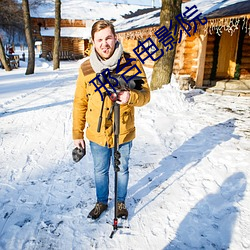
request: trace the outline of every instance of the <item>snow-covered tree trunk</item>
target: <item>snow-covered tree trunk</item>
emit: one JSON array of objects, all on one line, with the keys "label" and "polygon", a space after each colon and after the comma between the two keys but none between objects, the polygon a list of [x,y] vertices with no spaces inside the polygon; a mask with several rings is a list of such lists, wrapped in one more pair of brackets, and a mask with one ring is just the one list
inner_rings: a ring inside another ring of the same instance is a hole
[{"label": "snow-covered tree trunk", "polygon": [[[172,44],[174,48],[171,50],[166,51],[165,46],[164,48],[163,44],[158,42],[158,46],[157,47],[164,50],[164,55],[158,60],[156,62],[153,69],[152,80],[150,85],[152,90],[160,88],[163,84],[167,84],[170,83],[173,66],[176,48],[176,44],[172,42]],[[182,0],[162,0],[162,5],[160,17],[160,27],[161,27],[165,25],[167,29],[170,27],[170,20],[172,20],[172,28],[171,30],[174,38],[176,41],[178,37],[178,33],[177,31],[175,36],[174,33],[175,25],[179,25],[175,17],[176,16],[181,13],[181,6]],[[159,50],[156,54],[156,57],[159,56],[160,52]]]}]

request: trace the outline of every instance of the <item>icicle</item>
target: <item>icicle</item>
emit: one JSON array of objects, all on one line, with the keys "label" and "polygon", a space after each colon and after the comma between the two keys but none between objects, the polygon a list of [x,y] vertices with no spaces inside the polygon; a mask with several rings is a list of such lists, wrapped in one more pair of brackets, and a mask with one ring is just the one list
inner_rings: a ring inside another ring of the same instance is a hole
[{"label": "icicle", "polygon": [[[249,29],[248,34],[250,37],[250,24],[249,22],[249,26],[248,31]],[[249,19],[246,20],[249,21]],[[246,33],[247,33],[247,32],[246,31]]]},{"label": "icicle", "polygon": [[239,18],[235,19],[237,18],[231,18],[229,25],[229,29],[228,32],[231,33],[231,37],[232,36],[234,32],[238,29],[238,27],[240,20]]},{"label": "icicle", "polygon": [[235,26],[234,24],[235,30],[237,30],[240,22],[240,18],[237,18],[235,21]]},{"label": "icicle", "polygon": [[217,26],[216,28],[216,32],[220,37],[222,33],[222,26]]},{"label": "icicle", "polygon": [[233,29],[232,31],[233,22],[233,18],[231,18],[229,22],[227,20],[226,23],[224,25],[224,30],[231,34],[232,37]]},{"label": "icicle", "polygon": [[246,17],[244,16],[243,20],[242,29],[243,30],[245,25],[245,21]]},{"label": "icicle", "polygon": [[209,33],[211,36],[213,32],[214,20],[211,20],[210,22],[209,29]]},{"label": "icicle", "polygon": [[248,25],[249,18],[248,20],[247,18],[245,31],[247,34],[248,30],[248,27],[249,23]]},{"label": "icicle", "polygon": [[208,28],[209,30],[208,22],[207,22],[204,27],[203,32],[204,30],[204,36],[206,37],[208,34]]},{"label": "icicle", "polygon": [[[209,20],[209,24],[204,27],[204,30],[207,29],[207,31],[204,31],[205,35],[214,33],[213,32],[213,31],[218,35],[220,36],[221,35],[223,31],[225,31],[229,32],[231,36],[232,36],[235,31],[239,29],[239,26],[241,18],[237,17],[238,18],[234,18],[230,17],[232,18],[213,19]],[[246,22],[246,20],[245,17],[244,17],[242,30],[244,26],[246,30],[247,33],[249,28],[247,23],[248,21],[248,18]]]}]

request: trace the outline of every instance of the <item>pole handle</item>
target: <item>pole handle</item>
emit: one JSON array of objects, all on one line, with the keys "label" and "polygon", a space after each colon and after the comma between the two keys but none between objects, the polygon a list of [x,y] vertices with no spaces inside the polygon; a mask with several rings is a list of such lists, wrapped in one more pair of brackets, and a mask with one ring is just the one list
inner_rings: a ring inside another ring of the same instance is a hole
[{"label": "pole handle", "polygon": [[102,120],[102,116],[99,117],[99,118],[97,130],[98,134],[100,132]]}]

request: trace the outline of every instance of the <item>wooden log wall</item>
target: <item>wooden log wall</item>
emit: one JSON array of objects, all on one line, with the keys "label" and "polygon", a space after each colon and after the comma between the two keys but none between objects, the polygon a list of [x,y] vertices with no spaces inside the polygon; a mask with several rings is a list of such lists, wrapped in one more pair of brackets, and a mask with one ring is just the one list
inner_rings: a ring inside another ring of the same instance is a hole
[{"label": "wooden log wall", "polygon": [[196,79],[197,69],[197,61],[199,50],[198,37],[196,36],[190,36],[192,37],[187,36],[181,43],[177,44],[175,57],[173,71],[176,75],[190,75],[190,76],[193,80]]},{"label": "wooden log wall", "polygon": [[[84,52],[85,50],[88,46],[88,40],[84,40],[76,38],[61,38],[60,52],[61,51],[68,51],[74,54],[75,56],[80,58],[84,56]],[[42,57],[45,59],[48,53],[53,51],[54,41],[54,37],[42,37]]]},{"label": "wooden log wall", "polygon": [[[134,49],[139,45],[139,41],[140,40],[134,39],[127,39],[121,38],[119,39],[123,46],[124,51],[128,52],[129,53],[134,57],[137,57],[133,50]],[[154,61],[151,59],[149,58],[145,61],[144,66],[152,68],[154,65]],[[141,56],[142,60],[143,59],[148,55],[145,53],[143,53]],[[155,41],[157,40],[153,37],[152,40]],[[142,41],[146,40],[144,39],[139,39]]]},{"label": "wooden log wall", "polygon": [[[131,53],[132,56],[136,57],[136,56],[133,51],[133,49],[139,45],[139,41],[143,42],[144,41],[148,38],[151,37],[151,38],[155,44],[157,44],[157,40],[155,35],[154,33],[160,28],[157,26],[153,27],[143,28],[141,29],[123,32],[117,34],[118,38],[121,42],[125,51]],[[151,59],[149,58],[145,61],[144,66],[152,68],[154,65],[154,61]],[[146,53],[144,54],[142,54],[142,58],[145,58],[146,57]]]},{"label": "wooden log wall", "polygon": [[207,40],[206,58],[205,61],[204,76],[203,80],[205,80],[209,86],[209,83],[212,71],[213,65],[214,50],[215,44],[215,34],[211,35],[208,35]]},{"label": "wooden log wall", "polygon": [[45,58],[46,58],[46,57],[48,53],[48,52],[52,52],[53,51],[53,47],[54,39],[53,37],[42,37],[42,57]]},{"label": "wooden log wall", "polygon": [[175,60],[174,58],[173,73],[177,75],[178,75],[181,68],[182,70],[183,66],[184,58],[184,53],[183,53],[185,46],[185,40],[183,41],[182,42],[177,44],[176,49]]},{"label": "wooden log wall", "polygon": [[197,36],[186,37],[184,52],[184,59],[183,68],[181,69],[180,70],[179,74],[182,75],[182,74],[186,74],[190,75],[191,78],[194,79],[196,78],[197,62],[198,54],[199,47],[198,46]]},{"label": "wooden log wall", "polygon": [[242,56],[240,68],[240,79],[250,79],[250,37],[247,33],[244,38],[242,49]]},{"label": "wooden log wall", "polygon": [[[39,29],[39,26],[44,28],[53,27],[54,27],[55,22],[54,18],[31,18],[32,25],[34,29]],[[76,20],[66,19],[62,19],[61,22],[61,27],[86,27],[86,21],[84,20]]]},{"label": "wooden log wall", "polygon": [[122,42],[124,51],[134,54],[133,51],[134,48],[138,46],[138,40],[134,39],[129,39],[125,40],[123,42],[121,41]]},{"label": "wooden log wall", "polygon": [[84,51],[88,48],[89,41],[87,39],[83,40],[82,39],[74,38],[73,41],[73,50],[72,50],[74,55],[84,55]]},{"label": "wooden log wall", "polygon": [[70,38],[61,38],[60,51],[68,51],[73,52],[73,40]]}]

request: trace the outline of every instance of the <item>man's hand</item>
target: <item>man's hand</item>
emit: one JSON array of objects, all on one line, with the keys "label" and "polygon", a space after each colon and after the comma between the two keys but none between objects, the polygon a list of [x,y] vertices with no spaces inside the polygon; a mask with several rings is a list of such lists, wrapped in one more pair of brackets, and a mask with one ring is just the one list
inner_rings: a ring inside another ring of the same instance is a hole
[{"label": "man's hand", "polygon": [[79,162],[85,155],[86,154],[85,143],[83,139],[76,139],[78,140],[74,140],[74,145],[75,143],[76,148],[73,149],[72,154],[73,159],[75,162]]},{"label": "man's hand", "polygon": [[85,148],[85,143],[83,139],[78,139],[74,140],[74,145],[79,148],[80,147]]},{"label": "man's hand", "polygon": [[116,102],[121,105],[124,104],[128,103],[130,96],[130,92],[126,90],[127,91],[122,91],[118,93],[117,100]]}]

